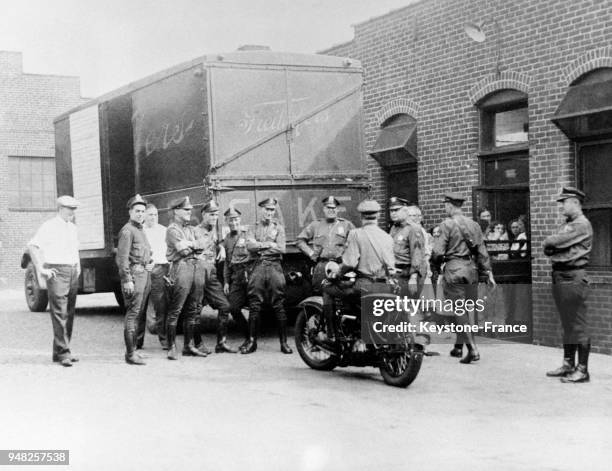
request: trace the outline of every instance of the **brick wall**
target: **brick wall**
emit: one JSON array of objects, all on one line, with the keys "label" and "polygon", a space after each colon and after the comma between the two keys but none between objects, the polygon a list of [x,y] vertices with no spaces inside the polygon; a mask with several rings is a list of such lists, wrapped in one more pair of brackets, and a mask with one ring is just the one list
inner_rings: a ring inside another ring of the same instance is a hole
[{"label": "brick wall", "polygon": [[[540,250],[543,239],[555,230],[559,220],[554,196],[563,184],[576,184],[573,145],[550,120],[572,81],[583,73],[612,63],[612,31],[609,20],[612,16],[612,1],[523,0],[483,2],[479,0],[423,0],[406,7],[356,25],[353,41],[327,49],[324,53],[352,57],[361,61],[365,72],[364,103],[366,149],[373,146],[385,109],[392,109],[402,102],[412,104],[413,116],[418,119],[419,198],[427,226],[437,223],[443,216],[440,194],[449,190],[458,191],[471,198],[471,188],[479,183],[478,147],[479,123],[475,101],[496,90],[514,88],[527,92],[529,103],[530,215],[533,246],[533,298],[534,342],[551,345],[560,343],[560,328],[557,314],[549,292],[550,263]],[[589,315],[592,321],[594,349],[612,354],[612,326],[609,315],[612,304],[611,272],[590,273],[595,284],[589,304]],[[462,28],[468,21],[489,20],[484,29],[488,39],[483,43],[477,43],[469,39]],[[375,196],[383,198],[385,194],[383,173],[377,163],[369,158],[369,170],[376,188]],[[497,39],[501,45],[500,76],[495,73]],[[499,23],[500,37],[496,38],[493,17]]]},{"label": "brick wall", "polygon": [[[83,102],[80,96],[80,83],[77,77],[26,74],[22,73],[22,57],[20,53],[0,51],[0,188],[9,188],[8,173],[8,156],[55,157],[53,119],[60,114]],[[55,212],[9,210],[7,190],[0,192],[0,280],[0,288],[8,286],[17,287],[23,283],[23,271],[19,266],[21,255],[24,247],[41,222],[53,216]]]}]

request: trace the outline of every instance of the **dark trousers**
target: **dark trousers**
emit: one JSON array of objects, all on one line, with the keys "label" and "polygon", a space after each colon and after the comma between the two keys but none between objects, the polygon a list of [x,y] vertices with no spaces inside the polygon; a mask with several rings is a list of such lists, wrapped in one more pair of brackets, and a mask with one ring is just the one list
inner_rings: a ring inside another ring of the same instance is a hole
[{"label": "dark trousers", "polygon": [[52,354],[53,360],[60,361],[64,359],[69,358],[71,354],[69,344],[71,339],[75,312],[75,308],[78,286],[77,265],[53,265],[49,264],[45,267],[54,269],[56,272],[56,276],[47,280],[47,286],[51,318],[54,337]]},{"label": "dark trousers", "polygon": [[[136,337],[138,326],[143,320],[145,316],[146,302],[148,300],[150,289],[150,273],[141,266],[137,265],[132,268],[132,276],[134,284],[134,291],[130,297],[123,291],[125,310],[124,328],[127,336],[128,334],[134,339],[135,345],[137,341]],[[132,345],[128,345],[126,340],[126,346],[128,350],[128,354],[131,354]]]},{"label": "dark trousers", "polygon": [[176,333],[177,321],[182,310],[185,314],[185,321],[187,324],[194,325],[201,309],[205,276],[204,270],[197,259],[184,259],[173,263],[169,273],[170,278],[174,284],[169,290],[167,317],[167,329],[171,329]]},{"label": "dark trousers", "polygon": [[[199,263],[198,270],[202,272],[204,277],[204,284],[202,288],[203,294],[201,300],[208,303],[213,308],[218,310],[218,316],[219,324],[225,326],[229,320],[230,304],[226,296],[223,291],[223,287],[217,275],[217,271],[214,261],[202,260]],[[201,309],[203,304],[200,304],[198,314]]]},{"label": "dark trousers", "polygon": [[585,270],[581,269],[562,271],[554,270],[552,274],[552,284],[553,295],[560,317],[561,322],[563,329],[563,343],[585,345],[590,343],[587,319],[587,311],[586,302],[589,290],[589,282]]},{"label": "dark trousers", "polygon": [[286,322],[286,316],[284,304],[286,282],[280,261],[262,260],[256,262],[254,267],[248,284],[249,316],[254,316],[258,318],[263,303],[271,305],[274,311],[276,317],[279,322]]},{"label": "dark trousers", "polygon": [[[478,298],[478,274],[476,266],[471,260],[454,259],[446,262],[443,275],[443,290],[445,298],[455,302],[459,300],[465,300],[469,299],[475,302]],[[456,314],[452,321],[457,324],[472,325],[468,312],[461,315]],[[458,332],[456,343],[459,344],[468,343],[468,336],[462,332]]]},{"label": "dark trousers", "polygon": [[410,276],[402,273],[397,278],[400,289],[399,296],[407,296],[414,299],[418,299],[421,295],[424,286],[425,278],[419,274],[417,274],[417,290],[415,295],[411,296],[409,290],[409,282]]},{"label": "dark trousers", "polygon": [[229,292],[228,299],[231,309],[231,314],[235,322],[244,327],[245,325],[245,320],[242,312],[242,308],[248,305],[248,281],[249,277],[248,272],[248,268],[245,264],[238,266],[233,266],[232,269],[231,279],[226,281],[229,283]]},{"label": "dark trousers", "polygon": [[[143,301],[145,314],[139,318],[137,330],[137,347],[142,348],[144,342],[145,330],[158,335],[160,341],[165,341],[166,335],[166,326],[167,296],[165,282],[163,278],[168,274],[169,264],[156,264],[150,273],[150,289],[149,296]],[[153,307],[153,313],[149,308],[149,300]]]}]

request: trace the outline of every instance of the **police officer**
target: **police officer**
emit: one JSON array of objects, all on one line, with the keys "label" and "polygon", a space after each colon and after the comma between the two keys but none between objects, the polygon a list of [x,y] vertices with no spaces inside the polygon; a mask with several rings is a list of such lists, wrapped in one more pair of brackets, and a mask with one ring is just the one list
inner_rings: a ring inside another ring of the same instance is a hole
[{"label": "police officer", "polygon": [[[474,221],[463,214],[461,207],[466,199],[458,193],[449,193],[444,196],[445,210],[449,217],[440,224],[440,235],[434,242],[432,253],[432,264],[438,268],[445,262],[443,277],[443,286],[445,298],[454,301],[470,299],[475,302],[478,295],[478,287],[479,273],[487,277],[490,284],[495,285],[488,253],[484,244],[482,232],[479,225]],[[450,356],[461,357],[463,344],[467,343],[468,353],[460,362],[466,364],[480,359],[472,332],[457,332],[457,342]],[[468,314],[455,316],[455,322],[465,327],[470,323]]]},{"label": "police officer", "polygon": [[[338,217],[338,208],[341,204],[333,195],[322,200],[325,217],[312,222],[301,231],[297,238],[297,247],[315,263],[312,279],[313,292],[317,293],[321,291],[321,283],[325,278],[325,266],[330,261],[341,262],[341,258],[346,246],[346,240],[349,232],[355,228],[352,222]],[[323,310],[326,322],[328,341],[335,342],[333,326],[333,298],[323,290]]]},{"label": "police officer", "polygon": [[[581,210],[585,194],[574,187],[564,187],[557,200],[561,205],[561,211],[566,220],[557,233],[546,238],[543,245],[545,254],[552,260],[552,287],[553,295],[560,317],[563,330],[563,344],[564,356],[562,366],[555,370],[547,372],[547,376],[560,377],[562,382],[571,383],[589,382],[588,361],[590,349],[590,339],[588,330],[586,301],[589,281],[586,275],[592,244],[593,231],[590,223]],[[575,366],[576,349],[578,352],[578,365]]]},{"label": "police officer", "polygon": [[[198,272],[201,272],[204,280],[203,290],[204,298],[213,308],[218,310],[217,343],[215,349],[215,353],[237,353],[237,350],[233,349],[227,345],[227,335],[229,320],[230,305],[217,275],[216,262],[221,262],[225,260],[225,250],[223,246],[218,244],[217,225],[219,213],[219,205],[215,200],[211,200],[202,207],[202,221],[194,230],[199,251]],[[198,331],[195,340],[196,346],[202,345],[199,349],[205,351]]]},{"label": "police officer", "polygon": [[246,338],[239,349],[242,353],[249,342],[250,337],[256,337],[255,332],[251,333],[242,312],[242,308],[248,305],[248,283],[251,259],[247,246],[247,240],[251,237],[245,227],[241,226],[241,212],[231,206],[224,214],[230,230],[223,242],[226,254],[226,258],[224,266],[224,285],[223,290],[228,298],[231,308],[231,314],[234,320],[241,326]]},{"label": "police officer", "polygon": [[427,266],[424,257],[424,247],[425,243],[420,226],[408,217],[410,208],[407,201],[398,197],[393,197],[388,201],[390,218],[393,224],[389,232],[394,242],[394,253],[396,261],[395,267],[399,270],[399,281],[402,295],[406,294],[414,298],[418,298],[422,291],[427,271]]},{"label": "police officer", "polygon": [[284,306],[286,282],[281,264],[282,256],[286,250],[286,239],[284,227],[274,217],[277,205],[277,198],[270,197],[258,203],[261,210],[262,220],[256,225],[253,237],[247,241],[247,248],[254,260],[253,270],[248,283],[249,311],[249,324],[250,338],[242,353],[248,354],[257,350],[257,325],[262,305],[266,303],[272,306],[278,322],[280,349],[282,353],[289,354],[294,353],[287,343],[287,320]]},{"label": "police officer", "polygon": [[204,291],[204,274],[199,263],[198,255],[201,251],[199,244],[196,240],[194,229],[190,224],[192,207],[188,195],[171,201],[169,206],[174,212],[173,220],[166,231],[167,257],[171,264],[168,277],[170,281],[167,317],[167,330],[168,352],[167,356],[169,360],[177,360],[178,356],[176,348],[176,334],[178,317],[183,310],[185,317],[184,345],[183,354],[198,357],[206,357],[209,353],[199,350],[194,344],[194,338],[197,319],[200,313]]},{"label": "police officer", "polygon": [[126,311],[124,327],[124,338],[126,346],[125,360],[128,364],[137,365],[144,365],[145,363],[141,356],[135,352],[137,326],[146,309],[145,303],[149,296],[150,284],[150,272],[154,265],[148,240],[143,230],[143,225],[147,203],[138,193],[128,201],[127,206],[130,218],[129,222],[125,224],[119,233],[116,261],[120,275]]},{"label": "police officer", "polygon": [[65,367],[70,367],[79,360],[72,354],[70,348],[80,272],[79,245],[77,228],[74,222],[74,214],[80,203],[71,196],[65,195],[57,198],[57,213],[55,217],[44,222],[37,231],[33,238],[28,242],[28,249],[37,273],[46,279],[50,311],[54,338],[53,342],[52,361],[56,362]]}]

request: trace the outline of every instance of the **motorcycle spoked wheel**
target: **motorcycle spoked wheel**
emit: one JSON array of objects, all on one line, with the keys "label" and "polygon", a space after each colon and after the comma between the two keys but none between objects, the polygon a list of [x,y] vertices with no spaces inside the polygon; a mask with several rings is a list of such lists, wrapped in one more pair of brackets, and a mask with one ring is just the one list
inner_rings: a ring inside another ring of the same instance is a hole
[{"label": "motorcycle spoked wheel", "polygon": [[416,379],[421,367],[423,356],[423,351],[416,349],[416,345],[408,339],[406,339],[405,351],[400,351],[396,350],[382,353],[380,363],[379,369],[385,383],[391,386],[406,388]]},{"label": "motorcycle spoked wheel", "polygon": [[295,341],[298,352],[303,361],[311,368],[316,370],[329,371],[334,369],[338,364],[338,357],[328,352],[321,349],[311,341],[320,332],[325,333],[325,329],[322,310],[316,306],[304,306],[297,316],[295,327]]}]

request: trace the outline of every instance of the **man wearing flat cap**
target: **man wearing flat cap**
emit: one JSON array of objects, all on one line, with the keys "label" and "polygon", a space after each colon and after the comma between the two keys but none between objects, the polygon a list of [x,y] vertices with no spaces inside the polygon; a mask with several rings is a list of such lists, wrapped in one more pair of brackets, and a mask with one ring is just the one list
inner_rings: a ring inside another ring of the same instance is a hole
[{"label": "man wearing flat cap", "polygon": [[414,220],[409,217],[409,208],[408,201],[398,197],[393,197],[388,201],[390,218],[392,222],[392,226],[389,232],[394,242],[394,254],[399,275],[398,278],[402,295],[408,295],[413,298],[418,298],[422,291],[427,270],[427,266],[424,259],[425,242],[421,228]]},{"label": "man wearing flat cap", "polygon": [[167,317],[167,330],[168,352],[167,356],[169,360],[178,360],[176,345],[176,334],[179,315],[184,311],[184,342],[183,355],[202,357],[206,357],[208,352],[198,349],[194,343],[197,320],[201,311],[205,280],[199,256],[203,251],[196,239],[195,228],[190,225],[192,211],[193,207],[188,196],[184,196],[171,201],[169,207],[173,212],[173,219],[167,229],[166,236],[167,251],[166,256],[171,265],[168,277],[170,281]]},{"label": "man wearing flat cap", "polygon": [[[227,335],[229,320],[230,305],[217,275],[216,264],[225,260],[225,248],[219,244],[217,232],[217,225],[219,214],[219,206],[215,200],[211,200],[202,207],[202,221],[194,230],[199,247],[199,259],[198,268],[204,278],[203,292],[204,298],[213,308],[218,310],[217,343],[215,349],[215,353],[238,353],[233,349],[227,344]],[[195,341],[196,349],[208,351],[201,341],[199,332],[196,327]]]},{"label": "man wearing flat cap", "polygon": [[[435,239],[432,254],[432,266],[439,270],[444,263],[443,282],[443,288],[445,297],[455,302],[459,300],[477,300],[479,275],[486,276],[490,284],[495,285],[488,253],[484,241],[483,235],[479,224],[464,215],[461,207],[466,199],[458,193],[447,193],[444,197],[445,211],[449,217],[440,224],[440,236]],[[474,337],[471,332],[458,332],[455,346],[450,353],[452,357],[461,357],[464,342],[467,346],[468,354],[459,361],[466,364],[479,360],[480,356],[475,343]],[[466,325],[470,324],[469,313],[454,316],[454,323]]]},{"label": "man wearing flat cap", "polygon": [[150,244],[144,232],[143,227],[147,202],[138,194],[128,200],[127,206],[130,219],[119,232],[116,259],[120,277],[125,308],[124,339],[126,347],[125,360],[130,365],[145,365],[144,361],[136,349],[138,325],[145,313],[150,289],[150,273],[154,265]]},{"label": "man wearing flat cap", "polygon": [[[325,267],[328,262],[333,261],[339,263],[346,247],[346,242],[349,232],[355,228],[352,222],[338,217],[338,208],[341,204],[338,199],[333,196],[328,196],[322,200],[323,210],[325,217],[312,222],[303,229],[297,237],[297,246],[315,265],[312,272],[312,284],[314,293],[321,293],[321,283],[325,278]],[[323,309],[328,331],[326,335],[332,340],[334,336],[333,327],[333,298],[323,291]]]},{"label": "man wearing flat cap", "polygon": [[247,248],[254,261],[251,275],[248,286],[249,306],[249,328],[251,335],[248,343],[240,353],[249,354],[257,350],[257,326],[260,313],[263,304],[270,304],[277,318],[281,353],[289,354],[294,353],[287,343],[287,319],[284,306],[286,282],[281,263],[282,257],[286,250],[286,241],[285,230],[282,224],[274,217],[278,203],[276,198],[271,197],[257,203],[261,210],[262,220],[256,224],[253,237],[247,240]]},{"label": "man wearing flat cap", "polygon": [[29,252],[37,273],[46,280],[50,311],[54,337],[52,355],[52,360],[68,368],[78,359],[72,355],[70,348],[80,270],[79,245],[77,229],[73,221],[75,211],[80,204],[77,200],[70,196],[65,195],[58,198],[57,203],[58,211],[55,217],[43,223],[34,236],[28,243]]},{"label": "man wearing flat cap", "polygon": [[241,353],[246,348],[251,337],[256,337],[256,331],[251,332],[242,313],[242,308],[248,306],[248,284],[251,261],[251,257],[247,247],[247,240],[252,237],[247,229],[241,225],[241,211],[231,207],[223,213],[230,230],[223,242],[225,248],[226,256],[224,267],[224,285],[223,290],[228,298],[231,308],[231,314],[235,322],[242,328],[246,339],[239,348]]},{"label": "man wearing flat cap", "polygon": [[[589,382],[588,361],[591,341],[589,336],[586,303],[589,287],[589,280],[586,273],[592,246],[593,230],[589,221],[582,212],[582,204],[586,195],[578,189],[571,187],[564,187],[557,199],[566,222],[558,228],[557,233],[546,238],[543,244],[545,255],[551,258],[552,266],[552,291],[563,329],[563,347],[564,353],[562,367],[546,373],[550,377],[560,377],[561,381],[567,383]],[[576,351],[578,355],[578,365],[576,366]]]}]

